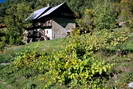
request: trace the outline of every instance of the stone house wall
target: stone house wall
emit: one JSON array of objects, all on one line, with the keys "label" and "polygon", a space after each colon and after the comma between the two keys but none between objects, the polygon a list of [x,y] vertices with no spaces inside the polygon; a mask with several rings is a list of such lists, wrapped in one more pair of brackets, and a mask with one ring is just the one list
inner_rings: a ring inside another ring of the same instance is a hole
[{"label": "stone house wall", "polygon": [[76,25],[72,19],[62,18],[57,18],[53,20],[52,23],[53,39],[62,38],[66,37],[70,31],[71,32],[75,27],[76,29]]}]

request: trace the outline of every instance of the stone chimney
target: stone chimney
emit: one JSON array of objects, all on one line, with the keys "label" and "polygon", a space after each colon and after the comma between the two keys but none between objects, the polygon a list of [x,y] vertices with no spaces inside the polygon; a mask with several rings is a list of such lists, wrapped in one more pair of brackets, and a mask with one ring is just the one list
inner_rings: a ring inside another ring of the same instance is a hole
[{"label": "stone chimney", "polygon": [[49,7],[50,6],[48,2],[47,7]]}]

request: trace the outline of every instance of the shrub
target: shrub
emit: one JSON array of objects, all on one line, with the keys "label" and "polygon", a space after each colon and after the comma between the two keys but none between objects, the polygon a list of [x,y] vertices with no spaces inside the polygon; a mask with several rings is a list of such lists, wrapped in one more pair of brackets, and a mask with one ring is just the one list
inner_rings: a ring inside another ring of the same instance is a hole
[{"label": "shrub", "polygon": [[117,27],[116,24],[117,14],[112,5],[112,2],[109,0],[103,0],[105,1],[101,0],[95,0],[93,3],[93,8],[89,9],[91,8],[85,10],[84,13],[83,17],[81,19],[77,20],[77,22],[79,25],[81,32],[84,33],[94,32],[96,30],[109,29],[107,30],[113,29]]},{"label": "shrub", "polygon": [[116,27],[115,23],[116,25],[117,13],[114,12],[112,6],[113,8],[111,1],[112,0],[103,0],[105,1],[100,0],[96,0],[94,3],[93,7],[95,12],[94,15],[95,15],[94,22],[96,26],[96,28],[101,29],[111,29]]},{"label": "shrub", "polygon": [[[82,36],[78,35],[75,35],[70,37],[67,45],[65,48],[55,52],[49,54],[49,53],[45,51],[43,52],[39,52],[36,50],[27,50],[18,55],[13,63],[15,67],[21,70],[22,69],[27,69],[27,68],[35,71],[38,72],[38,75],[36,75],[36,80],[41,81],[43,81],[45,83],[43,88],[49,88],[52,86],[59,85],[63,86],[64,84],[68,89],[68,87],[72,89],[79,87],[84,89],[86,88],[95,89],[100,88],[100,89],[105,87],[101,84],[105,81],[101,82],[101,81],[107,78],[110,74],[113,67],[113,64],[109,64],[105,59],[100,59],[99,57],[95,57],[95,53],[100,50],[109,48],[110,47],[114,47],[120,44],[126,40],[127,38],[122,33],[118,34],[118,32],[114,33],[107,30],[103,30],[95,33],[83,35]],[[24,73],[24,76],[30,76],[33,74],[28,72]]]},{"label": "shrub", "polygon": [[5,43],[5,37],[1,37],[0,42],[0,51],[3,50],[6,44]]}]

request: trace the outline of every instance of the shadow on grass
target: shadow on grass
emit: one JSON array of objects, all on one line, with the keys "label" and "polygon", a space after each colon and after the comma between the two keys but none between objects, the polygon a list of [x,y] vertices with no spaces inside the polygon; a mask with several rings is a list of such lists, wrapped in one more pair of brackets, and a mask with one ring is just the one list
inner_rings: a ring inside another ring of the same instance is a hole
[{"label": "shadow on grass", "polygon": [[103,54],[108,56],[113,55],[115,55],[116,54],[121,56],[126,55],[130,53],[133,53],[133,50],[131,49],[122,49],[116,50],[118,49],[114,50],[108,49],[103,49],[105,50],[101,50]]}]

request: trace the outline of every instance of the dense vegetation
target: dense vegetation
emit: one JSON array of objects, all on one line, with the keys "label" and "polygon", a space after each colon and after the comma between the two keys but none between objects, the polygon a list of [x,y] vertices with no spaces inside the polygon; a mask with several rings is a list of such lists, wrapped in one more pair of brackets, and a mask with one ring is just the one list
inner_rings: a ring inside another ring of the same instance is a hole
[{"label": "dense vegetation", "polygon": [[[112,76],[113,71],[113,67],[116,66],[114,62],[110,63],[105,59],[98,56],[96,56],[97,52],[104,50],[108,50],[111,47],[116,47],[122,43],[126,40],[127,40],[127,36],[124,34],[128,34],[129,33],[118,32],[114,33],[106,30],[102,30],[97,32],[93,34],[88,34],[80,36],[81,35],[76,35],[65,39],[64,45],[57,44],[61,47],[55,50],[51,51],[49,51],[53,49],[48,49],[44,48],[45,50],[42,49],[42,47],[40,51],[40,45],[35,47],[36,48],[30,48],[33,46],[30,46],[23,50],[18,52],[15,57],[12,58],[12,64],[2,69],[0,73],[1,74],[1,78],[3,78],[7,80],[11,78],[10,83],[16,81],[13,85],[14,86],[18,88],[26,88],[30,89],[31,87],[42,89],[51,89],[55,88],[60,89],[65,88],[78,89],[76,88],[83,89],[88,89],[88,88],[92,89],[96,89],[100,88],[101,89],[106,88],[104,85],[110,76]],[[17,81],[21,82],[23,80],[27,80],[22,83],[22,85],[17,85]],[[22,78],[22,80],[17,80],[15,79],[20,79],[18,78]],[[59,41],[63,41],[61,40],[56,40]],[[30,84],[27,83],[32,83]]]},{"label": "dense vegetation", "polygon": [[[6,83],[9,85],[5,88],[14,89],[123,89],[121,88],[127,89],[127,83],[131,82],[133,77],[132,69],[133,55],[132,41],[133,33],[133,4],[132,0],[70,0],[66,0],[68,4],[75,12],[80,18],[76,20],[78,27],[72,32],[70,36],[66,38],[29,44],[21,46],[13,47],[9,48],[8,46],[14,46],[22,44],[22,40],[24,28],[30,25],[30,22],[25,22],[24,19],[33,11],[40,8],[44,7],[48,3],[51,5],[56,5],[65,1],[65,0],[8,0],[6,3],[0,4],[0,23],[6,24],[7,28],[0,30],[0,34],[5,34],[0,36],[0,49],[2,50],[0,56],[0,63],[10,62],[10,65],[0,65],[0,88],[5,87]],[[128,70],[124,69],[128,67]]]}]

